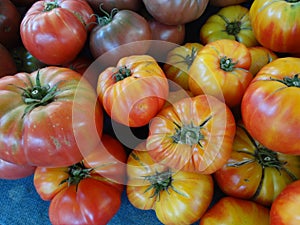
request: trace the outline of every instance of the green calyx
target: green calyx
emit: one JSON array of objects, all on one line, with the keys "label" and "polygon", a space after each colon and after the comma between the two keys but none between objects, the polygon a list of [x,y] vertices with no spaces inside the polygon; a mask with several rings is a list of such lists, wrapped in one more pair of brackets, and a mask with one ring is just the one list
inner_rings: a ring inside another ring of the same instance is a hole
[{"label": "green calyx", "polygon": [[113,19],[113,17],[120,11],[116,8],[113,8],[110,13],[106,12],[102,7],[103,3],[101,3],[99,7],[100,11],[105,15],[103,16],[95,15],[97,19],[97,23],[101,26],[104,26],[110,23]]},{"label": "green calyx", "polygon": [[283,80],[279,79],[270,78],[270,80],[275,81],[281,82],[282,83],[289,87],[300,87],[300,81],[299,74],[295,74],[294,76],[290,77],[287,76],[282,79]]},{"label": "green calyx", "polygon": [[220,68],[225,71],[228,72],[230,72],[234,70],[235,66],[238,63],[233,62],[233,60],[232,59],[227,57],[228,56],[225,56],[221,58],[220,61]]},{"label": "green calyx", "polygon": [[211,118],[211,116],[210,116],[203,122],[198,126],[196,126],[192,123],[187,125],[179,126],[179,125],[175,123],[176,127],[177,126],[175,134],[172,137],[173,141],[176,143],[182,144],[186,144],[191,146],[195,144],[200,144],[198,145],[202,146],[200,142],[200,141],[204,139],[204,135],[201,132],[201,130]]},{"label": "green calyx", "polygon": [[191,54],[187,54],[186,56],[177,55],[183,59],[182,61],[176,62],[177,63],[185,63],[188,67],[189,69],[190,67],[194,61],[197,55],[198,51],[198,49],[194,47],[191,50]]},{"label": "green calyx", "polygon": [[67,182],[69,186],[72,185],[78,185],[80,181],[86,178],[92,177],[91,176],[90,174],[93,169],[91,168],[87,168],[85,167],[83,162],[79,162],[79,163],[73,165],[68,168],[68,171],[69,177],[61,182],[61,184]]},{"label": "green calyx", "polygon": [[118,71],[118,73],[117,71],[114,75],[116,82],[120,81],[130,76],[131,76],[131,70],[129,69],[125,66],[124,67],[120,67]]},{"label": "green calyx", "polygon": [[43,12],[48,12],[56,8],[59,8],[60,7],[57,0],[49,2],[44,2],[44,7]]},{"label": "green calyx", "polygon": [[237,21],[233,21],[235,22],[230,22],[226,24],[226,31],[229,35],[233,35],[236,36],[241,30],[241,22]]}]

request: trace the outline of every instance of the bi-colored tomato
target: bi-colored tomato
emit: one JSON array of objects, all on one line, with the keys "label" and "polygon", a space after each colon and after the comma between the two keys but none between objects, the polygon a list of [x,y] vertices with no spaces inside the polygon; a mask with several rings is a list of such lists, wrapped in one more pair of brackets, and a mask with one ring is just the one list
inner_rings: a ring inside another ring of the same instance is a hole
[{"label": "bi-colored tomato", "polygon": [[283,57],[275,60],[264,66],[256,75],[245,92],[241,105],[241,115],[246,128],[252,136],[263,145],[269,149],[275,151],[288,154],[300,154],[299,142],[300,138],[300,106],[298,102],[300,95],[300,80],[299,76],[300,70],[300,58],[288,57]]},{"label": "bi-colored tomato", "polygon": [[233,144],[233,150],[230,158],[222,168],[214,173],[214,177],[220,188],[227,195],[240,198],[252,200],[263,205],[270,206],[279,193],[290,183],[300,178],[300,156],[294,156],[272,151],[266,148],[251,137],[251,136],[242,124],[238,123],[236,134]]},{"label": "bi-colored tomato", "polygon": [[146,149],[145,142],[142,142],[131,152],[127,161],[127,170],[128,180],[126,188],[128,199],[132,205],[139,209],[146,210],[154,210],[159,221],[164,224],[191,224],[197,221],[204,213],[206,211],[212,200],[214,189],[211,175],[207,175],[171,169],[154,161],[153,160]]},{"label": "bi-colored tomato", "polygon": [[134,55],[121,58],[116,66],[107,68],[99,75],[97,87],[97,91],[99,98],[102,103],[105,110],[112,119],[127,126],[134,127],[138,127],[146,125],[158,112],[163,106],[167,98],[169,90],[168,82],[163,71],[154,58],[148,55]]},{"label": "bi-colored tomato", "polygon": [[251,25],[256,38],[261,45],[271,50],[276,52],[287,53],[300,53],[300,43],[298,39],[300,35],[300,19],[299,15],[300,7],[300,0],[254,0],[250,8],[250,14]]},{"label": "bi-colored tomato", "polygon": [[253,77],[253,76],[249,71],[251,64],[251,56],[247,47],[243,44],[234,40],[222,39],[207,44],[203,47],[193,62],[189,70],[189,88],[194,95],[202,94],[206,94],[214,96],[220,100],[225,102],[229,107],[233,107],[239,105],[242,99],[242,97],[245,91]]},{"label": "bi-colored tomato", "polygon": [[18,164],[26,164],[38,166],[68,166],[77,162],[82,159],[82,149],[90,149],[96,146],[99,141],[99,137],[102,133],[103,121],[103,114],[102,109],[97,101],[97,96],[94,89],[91,86],[79,73],[67,68],[48,66],[32,73],[19,73],[12,76],[6,76],[0,79],[0,117],[1,121],[0,136],[0,158]]},{"label": "bi-colored tomato", "polygon": [[226,104],[214,97],[207,95],[200,95],[190,98],[185,98],[176,102],[170,106],[163,109],[152,119],[149,128],[149,135],[147,139],[147,148],[151,156],[156,162],[161,163],[175,169],[206,174],[210,174],[221,168],[229,158],[232,150],[232,146],[236,128],[235,121],[231,111]]},{"label": "bi-colored tomato", "polygon": [[269,209],[259,204],[252,201],[246,200],[230,197],[223,197],[204,214],[200,221],[200,225],[242,225],[240,224],[247,225],[257,225],[255,224],[264,225],[269,225],[270,218],[269,213]]}]

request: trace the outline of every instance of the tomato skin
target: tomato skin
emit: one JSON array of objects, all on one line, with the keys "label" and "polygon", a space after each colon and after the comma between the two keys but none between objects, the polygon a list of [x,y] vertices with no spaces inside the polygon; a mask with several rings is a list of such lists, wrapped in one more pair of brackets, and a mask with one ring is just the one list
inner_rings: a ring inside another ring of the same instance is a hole
[{"label": "tomato skin", "polygon": [[156,196],[154,193],[156,188],[151,188],[152,183],[146,178],[157,174],[166,172],[169,168],[153,161],[147,150],[144,142],[141,142],[130,154],[127,161],[127,168],[128,180],[126,188],[126,193],[131,204],[137,208],[144,210],[155,210],[156,215],[160,222],[164,224],[191,224],[197,221],[204,213],[212,200],[213,192],[213,181],[211,175],[205,175],[197,173],[186,172],[179,170],[171,170],[172,175],[172,180],[170,186],[165,190],[161,190]]},{"label": "tomato skin", "polygon": [[298,208],[300,199],[300,181],[298,180],[290,184],[280,193],[271,206],[270,213],[270,225],[295,225],[300,223],[299,215],[300,216]]},{"label": "tomato skin", "polygon": [[289,184],[300,178],[300,156],[296,156],[278,153],[265,148],[252,138],[245,128],[239,122],[237,129],[233,145],[233,150],[230,158],[222,168],[214,173],[214,177],[220,188],[224,193],[230,196],[251,200],[266,206],[270,206],[279,193]]},{"label": "tomato skin", "polygon": [[242,99],[243,95],[249,84],[253,78],[253,76],[249,71],[251,64],[251,56],[247,47],[242,43],[232,40],[226,39],[222,39],[207,44],[203,47],[191,65],[189,72],[189,85],[191,92],[195,95],[202,94],[206,94],[214,96],[220,100],[225,102],[229,107],[233,107],[239,105]]},{"label": "tomato skin", "polygon": [[216,13],[210,16],[203,25],[200,30],[200,39],[202,44],[206,44],[218,40],[223,39],[227,39],[234,40],[240,42],[244,44],[248,47],[257,46],[258,44],[253,32],[250,21],[248,8],[240,5],[233,5],[227,6],[222,8]]},{"label": "tomato skin", "polygon": [[300,35],[300,19],[298,15],[299,11],[300,5],[298,1],[286,1],[282,0],[278,1],[270,0],[259,0],[253,2],[250,8],[250,16],[252,28],[257,39],[260,44],[265,47],[275,52],[288,53],[293,53],[300,52],[300,44],[297,39]]},{"label": "tomato skin", "polygon": [[258,223],[258,220],[260,225],[269,225],[270,216],[269,215],[269,209],[257,203],[248,200],[244,200],[236,198],[230,197],[223,197],[204,214],[200,221],[199,225],[238,225],[242,224],[247,225],[253,225]]},{"label": "tomato skin", "polygon": [[[57,7],[44,12],[45,4],[50,1],[46,0],[44,1],[38,1],[34,3],[26,13],[21,23],[20,32],[22,41],[26,49],[35,57],[42,62],[49,65],[61,65],[72,61],[82,49],[87,39],[87,33],[86,24],[91,23],[90,15],[94,13],[86,1],[80,0],[61,0],[57,1]],[[58,26],[61,29],[57,29]]]},{"label": "tomato skin", "polygon": [[171,1],[163,0],[142,0],[148,12],[158,21],[164,24],[170,25],[174,25],[185,24],[193,21],[199,18],[204,12],[208,4],[209,0],[175,0]]},{"label": "tomato skin", "polygon": [[298,79],[294,76],[300,72],[300,58],[284,57],[275,60],[264,66],[258,73],[252,81],[244,94],[241,106],[241,115],[246,128],[252,136],[254,138],[267,148],[272,150],[287,154],[300,154],[299,147],[300,131],[299,133],[300,121],[298,116],[300,113],[300,105],[297,103],[300,96],[299,88],[295,85],[289,86],[283,83],[283,78],[286,77],[297,80]]},{"label": "tomato skin", "polygon": [[[98,96],[105,110],[112,119],[127,126],[134,127],[140,127],[149,123],[149,122],[163,106],[168,95],[169,88],[168,87],[168,82],[163,71],[153,57],[146,55],[133,55],[128,57],[124,57],[120,59],[116,66],[106,68],[98,77],[97,90]],[[118,81],[116,79],[116,75],[120,76],[120,68],[125,69],[131,75]]]},{"label": "tomato skin", "polygon": [[13,180],[17,179],[24,178],[33,174],[35,170],[35,166],[19,165],[12,163],[8,162],[2,159],[0,159],[0,179],[4,179]]},{"label": "tomato skin", "polygon": [[[70,69],[58,67],[50,66],[41,69],[30,74],[26,73],[19,73],[12,76],[7,76],[0,79],[0,94],[1,98],[0,105],[1,110],[0,115],[2,125],[0,131],[0,158],[17,164],[41,166],[61,166],[70,165],[82,159],[81,149],[95,147],[99,141],[99,137],[102,133],[103,123],[103,112],[99,105],[95,91],[87,81],[83,79],[81,75]],[[37,74],[39,74],[40,86],[54,88],[57,83],[58,92],[54,91],[56,95],[55,100],[36,107],[26,112],[26,108],[31,106],[25,103],[22,96],[25,92],[21,89],[32,89],[30,81],[37,86]]]},{"label": "tomato skin", "polygon": [[6,47],[4,47],[0,42],[0,55],[1,59],[0,62],[0,78],[5,76],[8,75],[14,75],[16,72],[17,74],[17,67],[12,56]]},{"label": "tomato skin", "polygon": [[[102,24],[100,21],[92,30],[89,39],[89,46],[92,54],[95,59],[107,52],[114,51],[113,55],[117,55],[119,59],[125,56],[136,54],[144,54],[149,50],[149,45],[145,41],[151,39],[151,31],[148,23],[144,17],[135,12],[131,10],[119,10],[109,18],[109,22]],[[134,46],[124,52],[121,52],[122,49],[117,48],[123,45],[129,44],[134,42]],[[130,54],[126,52],[130,50]]]},{"label": "tomato skin", "polygon": [[231,111],[225,104],[213,96],[205,95],[199,95],[191,98],[185,98],[176,102],[171,106],[165,108],[158,113],[151,121],[149,128],[149,135],[147,139],[147,148],[154,161],[161,163],[173,168],[191,172],[195,172],[205,174],[211,174],[222,167],[230,156],[233,141],[236,128],[235,121]]}]

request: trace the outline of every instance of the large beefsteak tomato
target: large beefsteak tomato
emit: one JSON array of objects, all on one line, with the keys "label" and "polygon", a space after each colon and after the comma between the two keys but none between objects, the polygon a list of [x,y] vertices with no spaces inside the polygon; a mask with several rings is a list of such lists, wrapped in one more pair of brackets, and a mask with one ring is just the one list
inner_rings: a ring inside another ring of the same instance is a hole
[{"label": "large beefsteak tomato", "polygon": [[144,210],[154,209],[158,219],[164,224],[191,224],[197,221],[202,216],[209,206],[212,200],[214,190],[213,181],[211,175],[207,175],[177,170],[173,170],[165,166],[155,162],[149,154],[146,148],[146,143],[142,142],[131,152],[127,161],[127,170],[128,180],[126,190],[129,201],[137,208]]},{"label": "large beefsteak tomato", "polygon": [[188,97],[178,101],[160,111],[151,121],[149,128],[149,135],[147,139],[147,148],[151,156],[155,161],[163,164],[175,169],[206,174],[210,174],[221,168],[229,158],[232,150],[232,145],[236,129],[235,120],[232,113],[225,103],[212,96],[206,95],[199,95],[191,98]]},{"label": "large beefsteak tomato", "polygon": [[99,105],[95,91],[88,82],[84,80],[80,74],[68,68],[50,66],[41,69],[30,74],[26,73],[19,73],[12,76],[6,76],[0,79],[0,158],[13,163],[20,164],[28,164],[38,166],[67,166],[75,163],[82,159],[81,147],[92,148],[99,142],[99,137],[102,133],[103,123],[103,112]]},{"label": "large beefsteak tomato", "polygon": [[264,66],[256,75],[246,90],[241,103],[241,115],[246,128],[252,136],[263,145],[269,149],[275,151],[288,154],[300,154],[300,146],[299,142],[300,138],[300,106],[298,102],[300,95],[300,80],[299,76],[300,70],[300,58],[290,57],[282,57],[275,60]]},{"label": "large beefsteak tomato", "polygon": [[0,159],[0,179],[14,180],[17,179],[24,178],[33,174],[35,170],[36,167],[35,166],[25,165],[20,165],[5,161],[6,160]]}]

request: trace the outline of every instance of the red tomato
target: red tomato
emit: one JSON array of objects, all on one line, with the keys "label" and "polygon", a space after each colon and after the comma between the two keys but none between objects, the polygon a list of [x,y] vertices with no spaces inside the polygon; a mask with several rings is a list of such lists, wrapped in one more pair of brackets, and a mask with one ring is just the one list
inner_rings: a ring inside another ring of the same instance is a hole
[{"label": "red tomato", "polygon": [[67,67],[83,75],[84,73],[91,64],[92,64],[93,60],[89,57],[82,55],[80,55],[75,58],[75,59],[68,63],[63,65],[63,67]]},{"label": "red tomato", "polygon": [[12,180],[17,179],[24,178],[33,174],[35,170],[35,168],[34,166],[26,165],[20,165],[5,161],[6,160],[0,159],[0,179],[5,179]]},{"label": "red tomato", "polygon": [[254,0],[250,8],[250,19],[252,27],[254,33],[256,38],[261,45],[271,50],[276,52],[287,53],[300,53],[300,43],[298,39],[300,35],[300,19],[299,14],[300,6],[299,1],[291,0],[286,1],[284,0]]},{"label": "red tomato", "polygon": [[0,94],[1,98],[0,105],[1,110],[0,115],[1,124],[0,133],[0,158],[18,164],[28,164],[38,166],[67,166],[75,163],[82,159],[81,149],[87,148],[88,149],[92,148],[98,144],[103,125],[103,113],[97,101],[96,93],[89,83],[79,74],[71,69],[58,67],[46,67],[30,74],[26,73],[19,73],[12,76],[6,76],[0,79]]},{"label": "red tomato", "polygon": [[199,18],[204,12],[208,4],[209,0],[175,0],[171,1],[163,0],[142,0],[148,12],[158,21],[164,24],[170,25],[174,25],[185,24],[193,21]]},{"label": "red tomato", "polygon": [[142,142],[131,152],[127,161],[127,168],[128,180],[126,188],[126,191],[128,198],[132,205],[139,209],[146,210],[155,209],[156,216],[162,224],[191,224],[197,221],[204,213],[206,211],[212,200],[213,194],[213,181],[211,176],[197,173],[187,172],[179,170],[173,170],[165,166],[155,162],[150,156],[147,150],[144,142]]},{"label": "red tomato", "polygon": [[191,172],[207,174],[211,174],[222,167],[226,162],[230,156],[232,150],[232,146],[236,128],[234,117],[228,107],[222,102],[216,98],[208,95],[200,95],[190,98],[185,98],[176,102],[170,106],[163,109],[152,119],[149,128],[149,135],[147,139],[147,148],[151,156],[155,161],[173,168]]},{"label": "red tomato", "polygon": [[124,57],[120,59],[116,66],[106,68],[98,77],[97,90],[98,95],[101,102],[108,115],[114,120],[126,126],[135,127],[140,127],[146,125],[158,112],[163,106],[168,95],[169,88],[167,80],[164,73],[154,58],[148,55],[133,55],[128,57]]},{"label": "red tomato", "polygon": [[225,102],[229,107],[233,107],[239,105],[242,99],[242,97],[245,91],[253,77],[253,76],[249,71],[251,64],[251,56],[247,47],[241,43],[233,40],[225,39],[221,39],[207,44],[203,47],[194,60],[189,70],[189,88],[194,95],[202,94],[206,94],[214,96],[220,100]]},{"label": "red tomato", "polygon": [[299,201],[300,203],[300,180],[298,180],[288,185],[278,196],[273,203],[270,210],[270,225],[296,225],[300,224]]},{"label": "red tomato", "polygon": [[255,139],[270,150],[277,151],[282,153],[299,155],[300,153],[299,143],[300,137],[300,106],[297,101],[300,97],[300,84],[299,80],[300,66],[300,58],[284,57],[275,60],[266,65],[259,71],[250,84],[243,97],[241,105],[241,115],[246,128],[252,136]]},{"label": "red tomato", "polygon": [[11,48],[16,46],[19,42],[20,36],[19,29],[21,21],[21,16],[18,10],[14,4],[9,0],[1,0],[0,3],[0,16],[1,14],[0,23],[0,43],[6,47],[7,49],[11,49]]},{"label": "red tomato", "polygon": [[228,197],[223,197],[204,214],[200,221],[200,225],[242,225],[240,224],[247,225],[253,225],[257,224],[262,225],[269,225],[270,216],[269,215],[269,209],[264,207],[257,203],[248,200],[244,200],[236,198]]},{"label": "red tomato", "polygon": [[38,1],[32,5],[26,13],[21,23],[20,30],[22,41],[25,47],[34,57],[48,65],[59,65],[67,63],[73,60],[82,49],[87,39],[87,30],[86,26],[96,19],[91,16],[94,12],[85,0],[60,0],[56,1],[46,0],[43,1]]},{"label": "red tomato", "polygon": [[0,78],[7,75],[14,75],[16,72],[17,74],[17,65],[16,65],[12,56],[8,50],[9,49],[5,48],[0,42],[0,56],[1,60],[0,61]]}]

